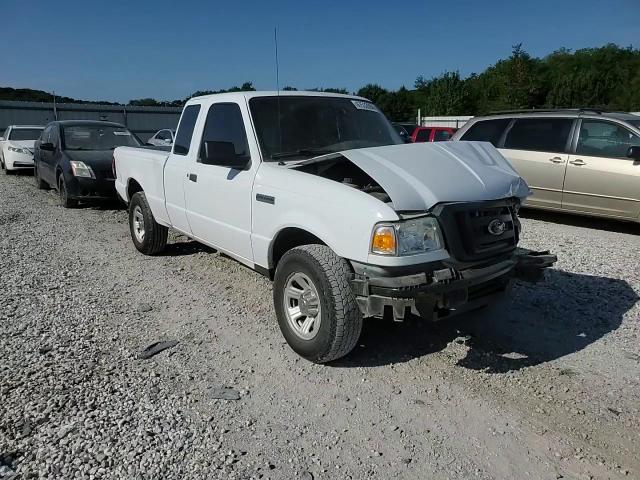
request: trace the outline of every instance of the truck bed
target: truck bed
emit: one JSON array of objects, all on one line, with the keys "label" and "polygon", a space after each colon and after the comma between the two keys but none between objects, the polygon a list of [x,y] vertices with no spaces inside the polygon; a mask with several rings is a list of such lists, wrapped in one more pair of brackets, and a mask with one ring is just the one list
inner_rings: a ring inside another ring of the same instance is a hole
[{"label": "truck bed", "polygon": [[164,183],[164,167],[169,155],[169,151],[155,147],[117,147],[114,152],[114,157],[117,177],[115,181],[116,190],[120,196],[127,204],[130,200],[131,187],[137,183],[144,191],[151,210],[158,221],[162,223],[169,221],[165,206]]}]

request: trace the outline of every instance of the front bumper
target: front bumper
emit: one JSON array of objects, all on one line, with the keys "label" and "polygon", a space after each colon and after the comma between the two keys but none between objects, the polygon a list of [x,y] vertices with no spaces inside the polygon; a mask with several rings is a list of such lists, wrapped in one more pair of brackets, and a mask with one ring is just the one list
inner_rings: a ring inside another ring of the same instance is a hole
[{"label": "front bumper", "polygon": [[515,278],[534,283],[543,278],[545,269],[551,266],[557,261],[557,257],[547,252],[538,252],[518,248],[510,257],[490,264],[472,266],[450,261],[435,262],[423,265],[417,265],[408,270],[401,271],[377,268],[360,264],[353,264],[355,272],[352,284],[359,307],[365,317],[383,317],[386,308],[391,308],[395,320],[400,321],[404,319],[407,309],[424,318],[435,320],[456,314],[486,305],[505,291],[510,281]]},{"label": "front bumper", "polygon": [[72,175],[66,176],[67,184],[67,188],[69,197],[76,200],[95,200],[112,199],[117,198],[114,182],[112,179],[97,179],[81,177],[76,177]]},{"label": "front bumper", "polygon": [[8,170],[29,169],[34,167],[33,155],[29,155],[18,153],[10,152],[6,152],[4,160],[5,160],[5,165]]}]

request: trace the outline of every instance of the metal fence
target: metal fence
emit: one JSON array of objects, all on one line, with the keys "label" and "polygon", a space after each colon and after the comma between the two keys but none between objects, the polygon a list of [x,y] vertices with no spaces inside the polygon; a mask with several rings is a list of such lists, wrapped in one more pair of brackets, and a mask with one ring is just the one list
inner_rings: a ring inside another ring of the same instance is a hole
[{"label": "metal fence", "polygon": [[460,128],[467,123],[469,119],[474,118],[471,116],[434,116],[432,117],[421,117],[421,122],[420,122],[422,126],[437,127],[437,126],[444,127]]},{"label": "metal fence", "polygon": [[158,130],[167,128],[176,129],[181,111],[181,107],[150,107],[116,106],[92,104],[70,104],[11,101],[0,101],[0,135],[8,125],[45,125],[51,121],[62,120],[98,120],[116,122],[125,125],[144,142]]}]

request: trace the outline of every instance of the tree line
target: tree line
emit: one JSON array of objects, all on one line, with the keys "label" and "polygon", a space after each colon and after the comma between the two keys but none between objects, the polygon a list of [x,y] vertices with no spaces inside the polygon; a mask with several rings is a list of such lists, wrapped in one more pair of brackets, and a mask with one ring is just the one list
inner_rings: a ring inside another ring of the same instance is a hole
[{"label": "tree line", "polygon": [[[506,109],[564,108],[589,107],[625,111],[640,111],[640,50],[611,44],[596,48],[588,48],[572,51],[562,48],[542,58],[533,57],[519,44],[514,46],[509,57],[498,61],[481,73],[473,73],[464,79],[458,71],[448,71],[431,78],[417,77],[412,88],[386,89],[376,84],[368,84],[353,93],[371,99],[391,120],[406,121],[414,119],[419,108],[424,115],[476,115]],[[182,106],[189,98],[206,94],[255,90],[252,82],[226,89],[197,91],[183,99],[164,101],[151,98],[131,99],[127,106]],[[43,91],[26,89],[0,88],[0,100],[12,100],[53,102],[53,94]],[[62,103],[92,103],[120,105],[112,102],[87,102],[66,97],[56,97],[56,101]],[[305,90],[350,94],[346,88],[306,88]],[[283,90],[296,91],[294,86],[285,86]]]}]

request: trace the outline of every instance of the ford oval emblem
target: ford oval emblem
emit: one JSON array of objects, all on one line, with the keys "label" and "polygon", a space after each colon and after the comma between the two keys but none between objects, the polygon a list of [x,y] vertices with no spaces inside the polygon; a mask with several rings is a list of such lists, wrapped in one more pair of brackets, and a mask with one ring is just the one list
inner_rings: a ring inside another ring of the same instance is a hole
[{"label": "ford oval emblem", "polygon": [[499,219],[494,219],[489,223],[487,227],[490,234],[497,236],[502,235],[505,231],[507,227],[506,223],[503,220]]}]

